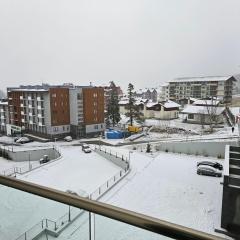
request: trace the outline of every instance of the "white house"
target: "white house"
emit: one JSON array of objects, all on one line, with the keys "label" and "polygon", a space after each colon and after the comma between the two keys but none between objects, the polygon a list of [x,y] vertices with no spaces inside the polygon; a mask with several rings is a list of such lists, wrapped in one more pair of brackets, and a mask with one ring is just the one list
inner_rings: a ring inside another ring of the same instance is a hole
[{"label": "white house", "polygon": [[190,123],[205,124],[209,124],[213,122],[213,118],[214,120],[214,122],[219,124],[224,122],[225,108],[226,107],[211,106],[189,105],[180,113],[183,114],[184,114],[184,121]]}]

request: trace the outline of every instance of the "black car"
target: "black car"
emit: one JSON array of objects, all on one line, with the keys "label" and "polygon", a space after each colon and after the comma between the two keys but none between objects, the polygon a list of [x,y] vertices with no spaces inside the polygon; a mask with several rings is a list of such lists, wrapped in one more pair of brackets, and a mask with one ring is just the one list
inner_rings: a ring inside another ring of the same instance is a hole
[{"label": "black car", "polygon": [[210,166],[219,170],[223,170],[223,168],[222,164],[221,164],[217,162],[203,161],[202,162],[198,162],[197,165],[197,166],[201,166],[205,165]]}]

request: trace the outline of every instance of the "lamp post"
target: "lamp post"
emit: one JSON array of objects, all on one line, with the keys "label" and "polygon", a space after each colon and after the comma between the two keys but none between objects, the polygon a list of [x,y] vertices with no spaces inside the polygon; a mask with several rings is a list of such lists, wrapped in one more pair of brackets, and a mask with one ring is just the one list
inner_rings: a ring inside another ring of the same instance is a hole
[{"label": "lamp post", "polygon": [[30,157],[30,152],[29,155],[29,172],[31,170]]}]

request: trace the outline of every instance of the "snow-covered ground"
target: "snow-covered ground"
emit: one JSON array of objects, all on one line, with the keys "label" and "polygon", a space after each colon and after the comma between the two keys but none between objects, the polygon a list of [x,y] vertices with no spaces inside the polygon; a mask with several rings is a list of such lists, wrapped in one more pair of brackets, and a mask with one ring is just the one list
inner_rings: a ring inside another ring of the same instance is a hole
[{"label": "snow-covered ground", "polygon": [[[78,193],[84,191],[90,194],[121,170],[118,166],[100,156],[94,152],[87,154],[84,153],[79,146],[62,146],[61,150],[63,157],[59,160],[48,164],[23,175],[18,175],[17,178],[64,191],[71,190]],[[43,219],[46,218],[56,221],[60,217],[67,213],[68,207],[62,204],[55,204],[54,202],[44,199],[6,187],[0,185],[0,216],[7,216],[0,220],[0,240],[8,240],[16,239],[21,234],[28,230],[33,226]],[[10,168],[8,167],[26,163],[14,163],[11,161],[0,159],[1,169]]]},{"label": "snow-covered ground", "polygon": [[[196,172],[196,162],[203,160],[215,160],[217,159],[195,156],[160,152],[158,155],[149,155],[135,151],[131,155],[131,163],[132,169],[130,173],[99,200],[104,202],[165,220],[206,232],[214,234],[214,229],[220,226],[220,220],[222,191],[221,178],[198,176]],[[69,143],[57,142],[56,144],[63,154],[63,158],[26,174],[17,177],[21,179],[65,191],[69,189],[76,192],[82,190],[91,193],[121,169],[93,152],[89,154],[82,153],[80,146],[70,146],[76,142]],[[0,193],[0,216],[9,216],[0,221],[0,240],[14,239],[22,233],[44,218],[55,220],[67,212],[67,206],[60,204],[25,193],[1,186]],[[162,239],[153,234],[120,223],[98,216],[96,216],[96,233],[99,239],[119,239],[119,236],[134,239],[152,239]],[[85,220],[79,219],[61,233],[59,239],[68,239],[72,240],[79,239],[89,239],[84,233],[87,227],[87,216]],[[129,155],[129,147],[105,147],[120,154]],[[47,146],[53,143],[41,143],[33,142],[16,148],[29,148]],[[3,163],[8,166],[9,161],[0,159],[0,165],[4,168]]]},{"label": "snow-covered ground", "polygon": [[81,147],[65,146],[60,148],[63,156],[61,159],[18,177],[20,179],[31,182],[46,186],[60,190],[65,191],[69,189],[76,192],[79,190],[83,190],[89,193],[89,194],[96,190],[100,185],[104,183],[122,169],[119,168],[119,167],[109,161],[108,161],[94,152],[87,154],[82,151]]},{"label": "snow-covered ground", "polygon": [[[180,154],[162,153],[154,157],[137,152],[131,153],[131,160],[132,170],[129,175],[104,196],[99,200],[107,203],[158,218],[189,227],[209,233],[215,234],[214,229],[220,226],[221,203],[222,191],[221,178],[202,176],[196,175],[196,165],[198,161],[207,160],[217,161],[216,159],[197,156],[192,156]],[[108,240],[113,239],[167,239],[165,238],[136,228],[128,225],[99,216],[96,216],[95,223],[96,230],[95,231],[98,239],[104,239]],[[89,239],[84,233],[88,223],[86,215],[85,217],[85,224],[82,223],[83,219],[77,221],[60,234],[59,239],[68,239],[72,240],[79,239],[80,235],[82,239]],[[117,148],[111,147],[110,150],[115,150],[126,155],[130,151],[126,148]]]}]

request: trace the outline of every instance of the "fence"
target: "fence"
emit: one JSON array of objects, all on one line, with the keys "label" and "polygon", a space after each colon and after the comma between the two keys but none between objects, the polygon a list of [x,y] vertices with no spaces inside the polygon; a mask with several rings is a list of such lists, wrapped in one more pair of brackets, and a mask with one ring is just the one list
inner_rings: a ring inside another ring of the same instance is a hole
[{"label": "fence", "polygon": [[16,174],[23,174],[27,172],[31,171],[40,167],[45,166],[45,165],[57,160],[59,160],[62,156],[60,150],[58,148],[54,147],[54,151],[55,151],[58,153],[54,156],[57,156],[57,158],[53,159],[46,163],[42,164],[40,164],[40,161],[29,161],[25,163],[25,164],[20,167],[14,167],[7,169],[6,169],[1,172],[0,173],[1,174],[5,176],[12,176],[16,177]]},{"label": "fence", "polygon": [[[72,207],[69,206],[69,211],[65,214],[55,221],[53,221],[48,219],[44,219],[42,220],[16,239],[17,240],[31,240],[35,238],[41,234],[45,231],[46,231],[51,235],[57,237],[61,232],[66,227],[81,215],[85,211],[80,209]],[[130,169],[129,160],[125,157],[111,151],[107,151],[107,149],[102,150],[101,148],[97,149],[95,147],[95,151],[99,150],[100,152],[104,152],[104,154],[111,156],[115,158],[120,162],[120,161],[125,163],[124,168],[121,170],[111,178],[108,180],[89,195],[89,198],[93,200],[97,200],[102,196],[108,191],[124,177],[129,173]],[[113,161],[108,158],[107,159],[111,161]]]},{"label": "fence", "polygon": [[129,168],[129,159],[122,154],[120,154],[111,150],[107,150],[106,148],[102,148],[101,146],[97,147],[95,144],[95,149],[94,149],[96,153],[97,153],[106,159],[112,162],[123,169],[125,169],[124,170]]}]

